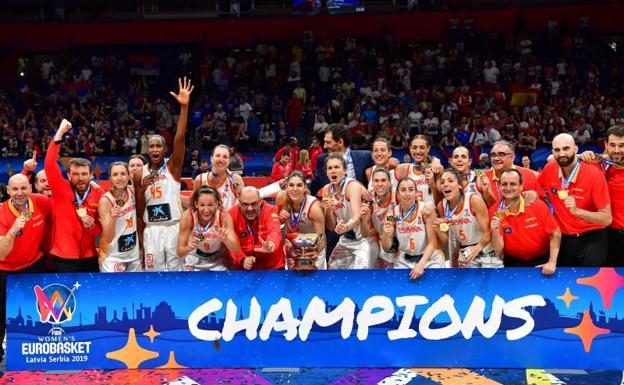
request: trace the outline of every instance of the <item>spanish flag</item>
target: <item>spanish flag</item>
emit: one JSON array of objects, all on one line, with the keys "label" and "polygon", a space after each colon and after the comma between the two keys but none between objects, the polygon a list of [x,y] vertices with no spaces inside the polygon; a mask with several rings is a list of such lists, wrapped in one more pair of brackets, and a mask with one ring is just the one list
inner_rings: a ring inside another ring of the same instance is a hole
[{"label": "spanish flag", "polygon": [[537,101],[538,95],[538,90],[530,88],[524,87],[523,85],[515,83],[515,84],[510,85],[510,90],[511,96],[509,105],[514,106],[522,106],[527,104],[529,100]]}]

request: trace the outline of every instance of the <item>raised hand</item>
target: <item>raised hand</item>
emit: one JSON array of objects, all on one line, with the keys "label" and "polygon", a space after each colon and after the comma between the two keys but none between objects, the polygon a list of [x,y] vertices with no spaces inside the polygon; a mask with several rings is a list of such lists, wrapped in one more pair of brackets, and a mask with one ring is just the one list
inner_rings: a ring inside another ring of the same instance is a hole
[{"label": "raised hand", "polygon": [[265,253],[272,253],[275,249],[275,245],[272,241],[263,239],[259,236],[258,238],[262,246],[254,248],[254,252]]},{"label": "raised hand", "polygon": [[180,104],[184,106],[189,106],[190,96],[194,88],[191,83],[191,80],[185,77],[182,79],[178,78],[179,88],[178,95],[171,91],[170,93]]},{"label": "raised hand", "polygon": [[60,141],[62,140],[64,135],[70,130],[71,130],[72,126],[71,122],[65,119],[63,119],[59,126],[59,127],[54,137],[54,141]]},{"label": "raised hand", "polygon": [[38,164],[36,160],[37,153],[36,150],[35,150],[31,159],[26,160],[23,164],[23,168],[28,172],[34,172],[36,169]]}]

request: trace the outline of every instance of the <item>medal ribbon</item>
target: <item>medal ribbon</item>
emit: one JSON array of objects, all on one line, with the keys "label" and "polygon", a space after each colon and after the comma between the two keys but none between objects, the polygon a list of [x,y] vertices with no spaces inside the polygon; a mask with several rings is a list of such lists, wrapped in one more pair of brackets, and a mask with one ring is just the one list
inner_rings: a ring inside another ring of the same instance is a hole
[{"label": "medal ribbon", "polygon": [[87,198],[90,192],[91,188],[90,184],[88,188],[85,192],[82,196],[82,198],[78,193],[78,192],[74,190],[75,199],[74,204],[77,207],[81,207],[83,203]]},{"label": "medal ribbon", "polygon": [[[330,184],[329,189],[331,194],[333,195],[337,195],[338,193],[337,189],[335,188],[333,184]],[[346,182],[346,176],[344,176],[340,183],[340,190],[341,192]]]},{"label": "medal ribbon", "polygon": [[451,212],[450,206],[450,202],[446,200],[445,209],[445,217],[450,220],[457,210],[462,204],[463,203],[464,195],[463,193],[460,193],[460,197],[457,204],[453,210]]},{"label": "medal ribbon", "polygon": [[619,165],[619,164],[610,160],[606,159],[603,159],[599,161],[600,168],[601,167],[604,171],[608,171],[608,169],[612,166],[614,166],[618,167]]},{"label": "medal ribbon", "polygon": [[577,160],[577,163],[572,170],[568,178],[564,178],[563,176],[563,172],[562,170],[561,181],[561,189],[564,190],[568,189],[569,185],[570,185],[572,180],[575,177],[579,170],[581,162]]},{"label": "medal ribbon", "polygon": [[154,175],[155,177],[159,175],[166,167],[167,163],[169,159],[167,158],[166,157],[163,161],[163,163],[157,171],[156,171],[150,167],[150,174]]},{"label": "medal ribbon", "polygon": [[402,221],[410,217],[416,209],[418,206],[418,202],[415,202],[405,215],[402,215],[402,211],[403,210],[399,209],[400,212],[399,215],[396,219],[396,221]]},{"label": "medal ribbon", "polygon": [[296,229],[298,229],[298,226],[302,217],[303,211],[306,204],[306,200],[307,198],[308,197],[304,196],[298,215],[295,218],[294,210],[291,206],[290,215],[290,222],[291,228]]},{"label": "medal ribbon", "polygon": [[201,226],[200,222],[199,213],[197,213],[197,219],[195,227],[196,232],[200,233],[198,234],[203,234],[207,232],[211,226],[213,221],[212,217],[208,222],[206,226]]}]

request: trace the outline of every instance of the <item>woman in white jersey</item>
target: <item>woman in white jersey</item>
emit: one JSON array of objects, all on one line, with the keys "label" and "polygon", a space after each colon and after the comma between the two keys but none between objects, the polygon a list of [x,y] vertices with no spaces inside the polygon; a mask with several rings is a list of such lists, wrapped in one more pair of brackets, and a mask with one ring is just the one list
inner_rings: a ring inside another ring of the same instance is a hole
[{"label": "woman in white jersey", "polygon": [[219,193],[207,186],[202,186],[195,191],[191,197],[191,208],[182,214],[177,245],[178,256],[183,259],[184,271],[226,271],[231,261],[230,252],[234,255],[239,253],[240,249],[231,218],[227,210],[223,209]]},{"label": "woman in white jersey", "polygon": [[142,271],[141,266],[138,241],[137,226],[136,201],[133,188],[129,185],[130,179],[130,172],[128,166],[125,162],[112,162],[109,168],[109,178],[111,182],[111,189],[102,196],[98,203],[99,218],[102,228],[102,236],[100,240],[99,262],[100,272],[109,272]]},{"label": "woman in white jersey", "polygon": [[[472,161],[470,157],[470,151],[465,146],[459,146],[454,149],[450,158],[449,159],[449,164],[458,174],[461,179],[461,184],[465,193],[474,193],[481,195],[482,184],[480,171],[471,170],[470,168]],[[438,186],[440,183],[438,179]],[[439,189],[441,192],[441,187]]]},{"label": "woman in white jersey", "polygon": [[376,247],[379,251],[379,267],[391,268],[398,248],[398,244],[394,238],[393,246],[387,253],[381,246],[381,237],[383,233],[383,226],[389,210],[392,210],[396,203],[395,190],[392,181],[391,172],[384,168],[376,168],[372,174],[371,178],[372,182],[372,191],[369,191],[370,197],[369,209],[363,209],[362,214],[366,216],[366,221],[371,221],[374,235],[377,243]]},{"label": "woman in white jersey", "polygon": [[[416,184],[411,178],[402,178],[398,184],[397,191],[398,203],[386,218],[383,227],[382,246],[385,251],[390,251],[392,244],[392,239],[396,236],[399,245],[397,254],[394,263],[394,268],[407,268],[411,269],[409,277],[413,279],[420,277],[424,272],[424,268],[441,268],[445,266],[443,255],[439,253],[434,254],[435,240],[436,236],[433,227],[433,223],[436,217],[434,203],[418,201]],[[424,214],[425,207],[430,214]]]},{"label": "woman in white jersey", "polygon": [[425,202],[436,202],[441,199],[441,195],[436,188],[435,176],[444,170],[437,158],[432,158],[429,156],[430,146],[428,137],[424,135],[416,135],[409,141],[409,151],[414,163],[404,163],[398,166],[395,171],[395,175],[397,180],[407,177],[415,181],[417,189],[418,200]]},{"label": "woman in white jersey", "polygon": [[193,182],[193,192],[197,191],[201,185],[207,185],[217,191],[220,196],[223,209],[228,210],[237,204],[238,194],[244,186],[243,178],[240,175],[231,173],[228,169],[230,162],[230,151],[227,145],[218,145],[213,150],[211,158],[211,170],[205,173],[198,175]]},{"label": "woman in white jersey", "polygon": [[373,189],[373,183],[372,176],[375,170],[381,168],[389,170],[393,188],[396,188],[397,180],[394,173],[394,168],[398,167],[398,160],[392,157],[392,152],[389,141],[382,137],[380,137],[375,139],[372,145],[372,158],[375,164],[375,165],[366,169],[365,173],[368,180],[368,189],[369,191]]},{"label": "woman in white jersey", "polygon": [[326,171],[330,183],[324,186],[322,190],[323,194],[322,204],[326,221],[326,226],[329,231],[335,231],[340,237],[329,259],[328,264],[328,269],[364,269],[376,267],[370,257],[368,240],[362,235],[360,219],[362,197],[367,190],[359,182],[346,176],[346,164],[341,154],[332,152],[326,159]]},{"label": "woman in white jersey", "polygon": [[[323,234],[317,249],[305,254],[309,257],[316,257],[315,266],[319,269],[327,269],[326,252],[326,241],[324,237],[325,225],[325,219],[322,207],[318,199],[311,195],[307,187],[304,175],[298,171],[294,171],[288,175],[286,190],[279,193],[276,198],[276,202],[279,210],[279,216],[280,222],[285,224],[285,229],[286,239],[298,233],[303,234],[312,234],[310,233]],[[287,267],[291,268],[292,261],[287,259]]]},{"label": "woman in white jersey", "polygon": [[435,222],[436,233],[442,244],[448,246],[452,267],[503,267],[503,261],[496,254],[490,244],[490,224],[487,206],[479,194],[465,192],[460,182],[460,177],[455,170],[450,169],[442,173],[440,180],[444,199],[438,206],[438,210],[441,215]]}]

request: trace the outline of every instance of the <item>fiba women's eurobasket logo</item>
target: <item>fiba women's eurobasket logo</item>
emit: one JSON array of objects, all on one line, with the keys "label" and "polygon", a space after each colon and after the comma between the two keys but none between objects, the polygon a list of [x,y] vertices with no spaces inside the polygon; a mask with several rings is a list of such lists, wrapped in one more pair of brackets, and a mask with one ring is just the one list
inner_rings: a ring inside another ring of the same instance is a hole
[{"label": "fiba women's eurobasket logo", "polygon": [[54,283],[42,288],[38,284],[34,288],[36,299],[37,312],[42,323],[49,323],[55,325],[51,332],[56,329],[56,333],[63,333],[62,329],[56,326],[72,320],[76,310],[77,302],[74,293],[81,285],[77,282],[70,288],[62,284]]}]

